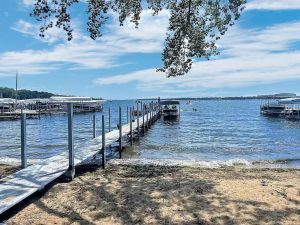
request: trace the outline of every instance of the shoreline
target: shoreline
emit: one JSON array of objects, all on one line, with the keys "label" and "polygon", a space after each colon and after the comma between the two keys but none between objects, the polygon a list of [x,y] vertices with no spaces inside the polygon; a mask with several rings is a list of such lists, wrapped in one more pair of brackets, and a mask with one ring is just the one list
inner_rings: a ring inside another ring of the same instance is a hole
[{"label": "shoreline", "polygon": [[295,224],[300,220],[300,192],[299,185],[300,170],[284,169],[256,169],[235,167],[213,168],[205,168],[189,166],[171,166],[166,164],[162,166],[144,165],[121,165],[120,159],[117,165],[112,159],[105,170],[97,168],[93,171],[81,173],[70,183],[56,183],[41,197],[36,199],[7,221],[8,224],[91,224],[201,224],[205,225],[222,224]]},{"label": "shoreline", "polygon": [[183,167],[187,166],[187,167],[212,168],[240,167],[251,169],[285,169],[300,170],[300,165],[293,166],[293,165],[289,166],[288,164],[284,163],[279,163],[287,160],[283,160],[265,161],[267,160],[259,161],[250,161],[242,159],[220,160],[211,160],[207,161],[201,160],[189,160],[167,159],[160,159],[138,158],[125,158],[123,159],[111,159],[108,163],[119,165],[125,165],[156,166],[176,166]]},{"label": "shoreline", "polygon": [[[217,160],[195,160],[185,159],[181,160],[177,159],[172,159],[140,158],[129,158],[125,156],[122,160],[114,158],[109,159],[108,163],[118,165],[133,165],[148,166],[165,166],[163,165],[172,166],[176,166],[183,167],[188,166],[188,167],[211,168],[236,167],[236,166],[251,169],[291,169],[300,170],[300,164],[289,164],[285,162],[289,162],[300,161],[300,159],[273,160],[250,161],[243,159]],[[0,166],[20,167],[20,159],[13,158],[9,157],[3,157],[0,161]],[[31,165],[38,164],[43,161],[48,159],[28,159],[28,164]],[[98,161],[102,160],[101,159],[101,154],[96,155]],[[92,160],[95,164],[95,159]]]}]

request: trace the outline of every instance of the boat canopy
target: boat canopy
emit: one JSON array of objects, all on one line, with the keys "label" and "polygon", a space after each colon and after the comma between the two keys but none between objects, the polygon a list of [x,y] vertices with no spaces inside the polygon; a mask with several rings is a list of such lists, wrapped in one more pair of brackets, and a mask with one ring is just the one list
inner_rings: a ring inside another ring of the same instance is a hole
[{"label": "boat canopy", "polygon": [[159,104],[162,105],[178,105],[181,103],[179,101],[171,100],[168,100],[164,101],[160,101]]},{"label": "boat canopy", "polygon": [[15,103],[15,99],[9,98],[0,98],[0,104],[14,104]]},{"label": "boat canopy", "polygon": [[54,97],[50,97],[50,102],[53,103],[96,103],[100,104],[106,101],[104,100],[94,100],[90,97],[72,97],[56,96],[52,96]]},{"label": "boat canopy", "polygon": [[278,100],[278,103],[281,104],[300,104],[300,98],[288,98],[284,99]]},{"label": "boat canopy", "polygon": [[59,101],[64,102],[67,101],[65,102],[72,101],[90,101],[93,99],[90,97],[77,97],[61,96],[54,96],[49,98],[51,99],[49,100],[55,101]]}]

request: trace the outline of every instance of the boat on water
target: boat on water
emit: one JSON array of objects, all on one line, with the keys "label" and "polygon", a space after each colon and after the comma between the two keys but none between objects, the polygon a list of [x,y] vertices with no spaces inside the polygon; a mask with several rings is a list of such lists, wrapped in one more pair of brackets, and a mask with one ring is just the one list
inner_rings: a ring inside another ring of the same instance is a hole
[{"label": "boat on water", "polygon": [[165,118],[176,118],[180,116],[180,102],[178,101],[172,100],[168,100],[166,101],[161,101],[159,102],[161,110],[161,115]]},{"label": "boat on water", "polygon": [[280,104],[277,102],[271,102],[273,103],[269,103],[261,105],[260,110],[261,114],[263,115],[275,117],[279,117],[283,115],[284,115],[286,108],[287,108],[286,105],[282,104]]},{"label": "boat on water", "polygon": [[300,120],[300,98],[289,98],[287,99],[282,99],[278,101],[280,105],[281,104],[282,104],[286,105],[286,109],[284,111],[284,117],[291,120]]},{"label": "boat on water", "polygon": [[287,99],[282,99],[278,100],[275,102],[269,102],[265,104],[261,105],[260,110],[262,115],[270,116],[275,117],[280,117],[288,119],[299,120],[300,120],[300,98],[285,98]]},{"label": "boat on water", "polygon": [[53,97],[42,99],[34,99],[18,100],[7,98],[0,98],[0,121],[5,120],[15,120],[20,119],[22,113],[26,113],[27,118],[38,118],[42,115],[63,114],[67,113],[67,103],[73,103],[73,107],[74,113],[98,112],[103,110],[103,104],[106,100],[98,99],[94,99],[90,97],[75,97],[53,96]]}]

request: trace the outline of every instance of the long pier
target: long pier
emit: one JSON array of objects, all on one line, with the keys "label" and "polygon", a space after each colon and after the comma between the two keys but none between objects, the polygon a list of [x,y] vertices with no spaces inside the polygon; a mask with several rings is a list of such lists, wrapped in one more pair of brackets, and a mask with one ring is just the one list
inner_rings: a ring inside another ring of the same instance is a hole
[{"label": "long pier", "polygon": [[[124,138],[129,139],[129,143],[133,143],[134,136],[144,132],[159,118],[160,113],[158,104],[151,102],[148,106],[142,105],[140,113],[137,109],[137,115],[136,120],[132,119],[133,112],[130,107],[130,114],[127,109],[127,125],[122,125],[121,115],[122,116],[121,108],[119,108],[119,119],[118,130],[110,131],[110,115],[109,118],[109,132],[105,134],[105,126],[104,115],[102,115],[102,135],[96,137],[95,126],[93,130],[94,134],[94,138],[86,142],[80,147],[74,150],[73,135],[73,103],[68,103],[68,149],[69,151],[47,159],[38,164],[27,167],[27,163],[26,156],[27,152],[26,145],[26,116],[22,116],[21,128],[22,138],[21,144],[22,166],[23,169],[5,178],[3,183],[0,184],[0,216],[7,211],[36,192],[42,190],[45,186],[61,176],[66,175],[71,181],[74,177],[75,173],[75,167],[92,158],[100,152],[101,152],[101,164],[104,169],[107,155],[106,150],[112,145],[117,145],[116,147],[121,159],[123,149],[122,142]],[[95,125],[95,115],[93,120]]]}]

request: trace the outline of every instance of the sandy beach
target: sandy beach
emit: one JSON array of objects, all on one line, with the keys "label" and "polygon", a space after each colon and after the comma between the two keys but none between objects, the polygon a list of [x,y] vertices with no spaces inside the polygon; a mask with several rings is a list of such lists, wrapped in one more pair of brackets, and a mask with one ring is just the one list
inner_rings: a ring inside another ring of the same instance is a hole
[{"label": "sandy beach", "polygon": [[80,174],[70,183],[57,183],[42,196],[34,199],[23,209],[7,221],[7,224],[148,224],[288,224],[294,225],[300,222],[300,170],[284,169],[249,169],[238,167],[216,168],[201,168],[184,166],[178,167],[174,166],[128,165],[111,164],[105,171],[98,169]]},{"label": "sandy beach", "polygon": [[11,174],[19,170],[20,168],[21,167],[10,165],[0,164],[0,182],[1,184],[1,179],[2,179]]}]

